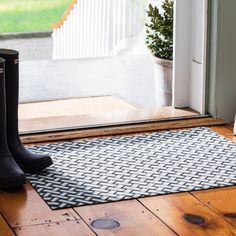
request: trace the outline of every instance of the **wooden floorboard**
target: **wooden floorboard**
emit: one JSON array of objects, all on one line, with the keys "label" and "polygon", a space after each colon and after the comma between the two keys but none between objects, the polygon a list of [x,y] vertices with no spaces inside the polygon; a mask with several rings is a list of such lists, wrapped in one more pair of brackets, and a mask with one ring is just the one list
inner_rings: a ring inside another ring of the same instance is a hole
[{"label": "wooden floorboard", "polygon": [[19,128],[21,133],[25,133],[52,130],[64,130],[70,128],[92,127],[134,122],[141,122],[145,120],[154,120],[166,118],[184,117],[200,115],[198,113],[190,109],[175,109],[171,107],[164,107],[156,109],[142,109],[131,103],[125,99],[112,96],[103,96],[99,97],[79,98],[52,101],[48,101],[20,104],[19,109]]},{"label": "wooden floorboard", "polygon": [[21,132],[33,132],[41,130],[64,129],[68,127],[80,126],[89,125],[94,125],[100,122],[106,122],[113,117],[113,118],[117,117],[126,119],[126,114],[134,112],[136,115],[137,108],[128,102],[116,97],[112,96],[99,96],[97,97],[79,98],[50,101],[37,102],[21,104],[19,106],[19,128]]},{"label": "wooden floorboard", "polygon": [[14,189],[10,191],[0,191],[0,212],[12,227],[25,226],[30,225],[43,224],[47,223],[69,221],[79,219],[78,215],[71,209],[67,209],[52,211],[38,194],[31,186],[30,184],[26,184],[23,188],[18,189]]},{"label": "wooden floorboard", "polygon": [[195,197],[219,214],[223,217],[235,227],[236,227],[236,186],[232,186],[234,187],[228,187],[224,188],[207,190],[203,191],[197,191],[191,192]]},{"label": "wooden floorboard", "polygon": [[[91,236],[95,235],[102,236],[112,235],[137,236],[166,236],[170,235],[189,236],[236,236],[236,187],[230,187],[200,191],[194,191],[190,193],[182,193],[117,202],[111,203],[57,210],[52,211],[32,187],[27,183],[23,188],[7,191],[0,190],[0,212],[3,216],[0,220],[0,236],[14,235],[12,227],[16,235],[25,236],[62,236],[66,235],[73,236]],[[210,126],[215,131],[236,143],[236,137],[232,135],[232,127],[228,126],[218,126]],[[158,130],[158,125],[149,131]],[[133,131],[141,132],[136,126]],[[101,227],[107,227],[107,229],[101,229]],[[170,128],[175,128],[171,125]],[[180,126],[178,128],[184,128]]]},{"label": "wooden floorboard", "polygon": [[1,214],[0,217],[0,236],[11,236],[15,235],[11,228],[5,220]]},{"label": "wooden floorboard", "polygon": [[[90,206],[80,207],[75,208],[76,211],[85,221],[98,235],[103,236],[113,236],[111,235],[120,236],[126,236],[130,235],[141,236],[146,236],[144,235],[153,236],[159,235],[168,236],[172,236],[176,235],[169,227],[162,222],[153,214],[144,207],[136,200],[128,200],[126,201],[116,202],[112,203],[102,204]],[[114,222],[117,222],[118,224],[114,226]],[[97,228],[96,221],[99,228]],[[104,227],[108,227],[105,230]],[[119,225],[119,227],[114,227]]]},{"label": "wooden floorboard", "polygon": [[236,143],[236,136],[232,134],[234,133],[233,132],[232,129],[227,126],[211,126],[210,128],[214,131],[218,133],[228,139]]},{"label": "wooden floorboard", "polygon": [[176,231],[178,235],[184,236],[188,236],[192,235],[197,236],[223,236],[236,235],[236,229],[228,222],[222,217],[213,211],[189,193],[180,193],[176,194],[147,198],[139,199],[141,203],[145,206],[168,225],[170,227]]},{"label": "wooden floorboard", "polygon": [[39,225],[26,226],[20,227],[16,227],[14,230],[16,234],[16,235],[21,236],[93,236],[97,235],[85,225],[83,221],[79,220],[75,220],[77,221],[69,221],[63,222],[51,223]]},{"label": "wooden floorboard", "polygon": [[89,98],[69,99],[63,100],[23,104],[19,105],[19,128],[21,133],[25,133],[52,130],[64,130],[70,128],[105,126],[113,124],[117,124],[135,122],[141,122],[145,120],[154,120],[166,118],[184,117],[200,115],[198,113],[190,109],[175,109],[171,107],[164,107],[153,110],[142,109],[122,99],[111,96],[104,97],[95,97]]},{"label": "wooden floorboard", "polygon": [[68,99],[47,101],[27,103],[21,104],[19,106],[19,120],[28,120],[29,123],[31,119],[49,118],[53,117],[72,116],[86,114],[93,114],[106,112],[110,112],[131,110],[135,110],[138,108],[132,105],[128,102],[114,96],[98,96],[94,97],[88,97]]}]

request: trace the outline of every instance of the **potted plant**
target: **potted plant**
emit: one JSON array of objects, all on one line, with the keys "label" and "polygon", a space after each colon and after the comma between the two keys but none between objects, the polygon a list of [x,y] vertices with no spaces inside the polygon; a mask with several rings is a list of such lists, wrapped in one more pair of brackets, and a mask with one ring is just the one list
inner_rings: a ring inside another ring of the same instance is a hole
[{"label": "potted plant", "polygon": [[157,103],[158,107],[166,106],[170,106],[172,103],[172,84],[173,52],[173,0],[161,0],[162,4],[161,3],[162,9],[160,9],[156,6],[151,5],[150,3],[147,11],[148,23],[146,23],[146,45],[150,50],[153,56],[155,81],[156,87],[157,98]]}]

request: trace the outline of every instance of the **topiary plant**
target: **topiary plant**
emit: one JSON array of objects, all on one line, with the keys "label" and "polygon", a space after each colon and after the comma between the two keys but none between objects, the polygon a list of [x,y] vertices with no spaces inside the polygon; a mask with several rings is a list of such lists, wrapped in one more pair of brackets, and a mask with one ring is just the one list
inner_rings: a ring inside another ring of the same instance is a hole
[{"label": "topiary plant", "polygon": [[155,6],[153,7],[150,3],[147,11],[147,15],[149,19],[149,22],[145,24],[147,28],[146,29],[146,43],[148,47],[154,55],[160,58],[169,60],[173,60],[173,3],[174,5],[173,0],[166,0],[162,3],[163,13],[164,14],[161,14],[159,9]]}]

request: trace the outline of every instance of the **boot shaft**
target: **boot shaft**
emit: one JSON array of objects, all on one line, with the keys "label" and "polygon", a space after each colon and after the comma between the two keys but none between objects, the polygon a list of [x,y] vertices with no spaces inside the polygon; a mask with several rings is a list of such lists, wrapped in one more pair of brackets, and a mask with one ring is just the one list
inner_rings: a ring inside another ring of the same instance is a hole
[{"label": "boot shaft", "polygon": [[19,83],[19,54],[18,52],[14,50],[4,49],[0,49],[0,57],[4,59],[5,61],[5,81],[6,103],[6,121],[7,137],[8,145],[10,149],[17,146],[21,143],[19,138],[18,123],[18,117]]},{"label": "boot shaft", "polygon": [[1,58],[0,59],[0,154],[3,154],[8,153],[8,149],[6,133],[6,102],[5,83],[5,60]]}]

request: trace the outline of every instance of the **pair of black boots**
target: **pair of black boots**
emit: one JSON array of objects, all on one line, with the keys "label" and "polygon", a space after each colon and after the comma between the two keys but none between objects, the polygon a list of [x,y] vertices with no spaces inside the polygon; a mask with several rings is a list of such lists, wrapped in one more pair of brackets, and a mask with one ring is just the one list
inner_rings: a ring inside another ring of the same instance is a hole
[{"label": "pair of black boots", "polygon": [[13,50],[5,49],[0,49],[0,188],[3,188],[20,186],[26,182],[24,173],[33,173],[38,172],[51,165],[53,160],[47,155],[34,154],[27,150],[20,141],[18,127],[18,105],[19,83],[19,65],[18,52]]}]

